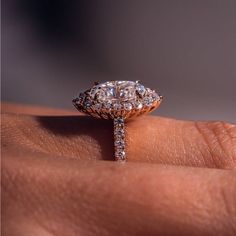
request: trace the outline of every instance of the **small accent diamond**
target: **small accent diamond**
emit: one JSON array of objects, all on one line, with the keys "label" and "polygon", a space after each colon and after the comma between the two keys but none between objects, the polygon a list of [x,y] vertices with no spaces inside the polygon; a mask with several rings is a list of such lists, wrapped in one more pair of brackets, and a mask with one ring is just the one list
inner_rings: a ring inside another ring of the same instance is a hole
[{"label": "small accent diamond", "polygon": [[153,100],[158,101],[156,100],[160,100],[160,99],[159,95],[155,92],[153,92],[152,96]]},{"label": "small accent diamond", "polygon": [[101,103],[97,103],[93,105],[93,108],[96,110],[100,110],[102,108],[102,104]]},{"label": "small accent diamond", "polygon": [[136,86],[136,90],[138,94],[142,97],[144,96],[146,91],[145,87],[141,84],[138,83]]},{"label": "small accent diamond", "polygon": [[122,107],[123,106],[119,103],[114,103],[112,106],[114,110],[120,110]]},{"label": "small accent diamond", "polygon": [[116,140],[115,142],[115,146],[120,147],[125,145],[123,144],[125,144],[123,140]]},{"label": "small accent diamond", "polygon": [[103,105],[105,109],[110,109],[111,108],[111,104],[107,102],[108,103],[106,103]]},{"label": "small accent diamond", "polygon": [[124,109],[128,111],[130,111],[132,108],[132,104],[130,103],[125,103],[124,105]]},{"label": "small accent diamond", "polygon": [[135,104],[135,108],[138,109],[142,109],[143,106],[141,102],[140,101],[136,101]]},{"label": "small accent diamond", "polygon": [[122,134],[120,135],[116,135],[115,139],[118,140],[124,140],[125,136],[126,135]]},{"label": "small accent diamond", "polygon": [[124,135],[124,130],[120,129],[122,130],[118,129],[115,129],[117,130],[114,130],[114,134],[117,135]]},{"label": "small accent diamond", "polygon": [[92,106],[92,102],[90,100],[86,100],[84,101],[84,105],[86,108],[90,108]]},{"label": "small accent diamond", "polygon": [[116,118],[115,120],[114,118],[114,122],[115,126],[117,124],[123,124],[124,123],[124,119],[122,118]]},{"label": "small accent diamond", "polygon": [[151,97],[145,97],[143,100],[144,105],[148,106],[149,107],[152,105],[153,101]]},{"label": "small accent diamond", "polygon": [[115,154],[115,156],[117,159],[118,160],[124,160],[125,158],[125,151],[117,151]]}]

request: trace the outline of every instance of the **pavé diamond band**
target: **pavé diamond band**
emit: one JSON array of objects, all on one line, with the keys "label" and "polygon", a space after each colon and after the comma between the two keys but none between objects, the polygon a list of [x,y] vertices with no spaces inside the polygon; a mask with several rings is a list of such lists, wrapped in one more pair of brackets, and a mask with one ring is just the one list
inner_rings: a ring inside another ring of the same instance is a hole
[{"label": "pav\u00e9 diamond band", "polygon": [[148,113],[152,111],[159,106],[162,100],[162,96],[159,96],[155,91],[145,87],[138,81],[109,81],[102,83],[96,83],[92,88],[80,93],[78,97],[77,97],[72,101],[75,107],[80,111],[90,115],[94,117],[106,119],[112,119],[114,123],[114,140],[115,160],[120,161],[126,161],[125,140],[125,120],[144,114]]}]

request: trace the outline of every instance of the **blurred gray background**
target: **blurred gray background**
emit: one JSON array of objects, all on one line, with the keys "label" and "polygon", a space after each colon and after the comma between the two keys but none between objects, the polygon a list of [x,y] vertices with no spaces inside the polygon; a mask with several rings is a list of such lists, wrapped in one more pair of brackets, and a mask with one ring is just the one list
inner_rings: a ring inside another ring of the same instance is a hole
[{"label": "blurred gray background", "polygon": [[165,98],[162,104],[155,114],[183,119],[218,120],[236,122],[236,0],[192,0],[120,1],[97,0],[93,1],[45,0],[2,0],[2,101],[42,105],[72,109],[71,99],[78,91],[90,87],[94,81],[120,80],[140,80],[146,85],[159,91]]}]

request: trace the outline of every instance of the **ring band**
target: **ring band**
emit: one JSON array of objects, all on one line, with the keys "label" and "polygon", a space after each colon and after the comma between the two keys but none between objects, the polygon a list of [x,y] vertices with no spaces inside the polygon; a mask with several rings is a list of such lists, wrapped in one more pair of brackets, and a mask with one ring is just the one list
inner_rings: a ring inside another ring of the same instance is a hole
[{"label": "ring band", "polygon": [[125,128],[124,119],[122,118],[115,118],[113,122],[114,124],[114,146],[115,160],[119,161],[123,161],[126,160],[125,143]]},{"label": "ring band", "polygon": [[147,114],[157,108],[160,104],[163,98],[162,96],[158,95],[155,91],[145,87],[138,81],[110,81],[102,83],[95,83],[93,87],[83,92],[79,93],[79,95],[72,100],[73,104],[79,111],[97,118],[108,119],[112,119],[114,126],[114,152],[115,160],[120,161],[126,161],[125,136],[125,120],[139,116],[143,114]]}]

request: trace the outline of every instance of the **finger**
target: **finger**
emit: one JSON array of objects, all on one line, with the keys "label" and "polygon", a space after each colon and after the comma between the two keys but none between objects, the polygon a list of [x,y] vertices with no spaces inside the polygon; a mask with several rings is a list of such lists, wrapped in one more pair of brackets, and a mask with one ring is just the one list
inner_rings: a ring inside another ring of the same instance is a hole
[{"label": "finger", "polygon": [[[228,124],[221,122],[200,122],[180,121],[171,119],[149,116],[144,116],[126,123],[127,155],[129,161],[137,161],[176,165],[217,168],[236,169],[236,125]],[[110,121],[96,119],[85,116],[43,116],[43,117],[12,115],[5,115],[2,119],[2,141],[5,148],[12,149],[18,146],[40,152],[80,159],[98,159],[113,160],[113,127]]]},{"label": "finger", "polygon": [[132,160],[137,161],[141,160],[166,164],[180,165],[217,168],[232,169],[236,169],[236,125],[218,121],[211,122],[191,121],[183,121],[164,118],[151,116],[145,116],[130,122],[127,126],[127,138],[128,156],[132,157]]},{"label": "finger", "polygon": [[76,160],[67,160],[63,158],[47,158],[35,153],[36,157],[28,157],[25,152],[23,158],[13,154],[3,159],[3,173],[2,177],[3,193],[2,199],[3,203],[2,215],[4,224],[5,235],[19,236],[24,235],[39,235],[43,236],[54,235],[165,235],[228,235],[236,235],[236,173],[232,171],[226,171],[210,169],[174,167],[168,167],[156,165],[128,163],[124,165],[112,162],[83,162]]},{"label": "finger", "polygon": [[18,114],[37,115],[49,115],[53,116],[60,115],[79,115],[77,114],[83,115],[83,114],[76,111],[70,110],[61,109],[57,108],[58,109],[52,108],[44,107],[33,105],[27,105],[11,103],[7,102],[3,102],[1,105],[1,112],[4,113]]}]

